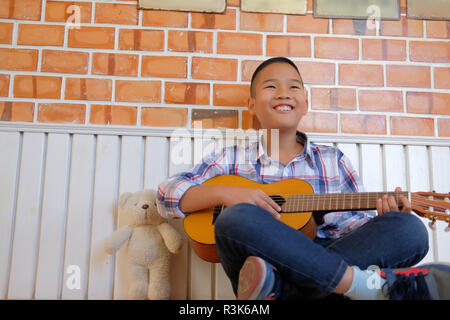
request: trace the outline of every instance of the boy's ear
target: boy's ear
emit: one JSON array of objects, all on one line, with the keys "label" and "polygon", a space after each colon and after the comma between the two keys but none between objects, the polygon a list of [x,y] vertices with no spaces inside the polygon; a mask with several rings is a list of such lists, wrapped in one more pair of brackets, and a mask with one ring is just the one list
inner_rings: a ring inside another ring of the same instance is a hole
[{"label": "boy's ear", "polygon": [[255,106],[255,99],[253,97],[249,97],[248,102],[248,103],[247,107],[250,114],[254,115],[256,113],[254,112]]}]

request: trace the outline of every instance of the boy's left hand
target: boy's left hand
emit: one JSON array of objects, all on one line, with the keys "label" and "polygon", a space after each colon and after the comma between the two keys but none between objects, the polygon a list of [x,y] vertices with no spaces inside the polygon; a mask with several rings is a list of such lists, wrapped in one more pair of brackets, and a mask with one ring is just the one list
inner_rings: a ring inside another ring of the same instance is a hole
[{"label": "boy's left hand", "polygon": [[[401,205],[401,211],[399,208],[397,201],[396,201],[394,196],[388,196],[386,195],[381,198],[377,200],[376,209],[377,207],[378,215],[381,215],[390,211],[401,212],[411,212],[411,204],[407,198],[405,196],[401,195],[399,198]],[[396,189],[395,187],[395,192],[400,192],[403,190],[399,187],[397,187]]]}]

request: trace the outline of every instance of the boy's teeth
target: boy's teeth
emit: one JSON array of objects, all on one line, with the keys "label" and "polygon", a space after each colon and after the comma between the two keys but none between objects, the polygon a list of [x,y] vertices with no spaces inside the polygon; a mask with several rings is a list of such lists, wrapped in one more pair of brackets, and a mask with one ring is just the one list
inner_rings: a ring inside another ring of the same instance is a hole
[{"label": "boy's teeth", "polygon": [[289,106],[278,106],[274,109],[281,111],[290,111],[292,108]]}]

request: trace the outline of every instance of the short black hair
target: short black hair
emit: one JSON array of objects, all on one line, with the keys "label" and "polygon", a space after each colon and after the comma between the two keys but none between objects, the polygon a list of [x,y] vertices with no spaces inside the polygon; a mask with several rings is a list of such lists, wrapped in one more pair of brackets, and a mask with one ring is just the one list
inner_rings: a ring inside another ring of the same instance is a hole
[{"label": "short black hair", "polygon": [[298,73],[303,85],[303,81],[299,70],[295,63],[291,60],[285,57],[274,57],[269,59],[268,59],[261,63],[256,69],[253,74],[251,79],[250,90],[251,96],[254,97],[254,82],[256,78],[256,77],[263,69],[272,64],[277,63],[283,63],[291,65],[297,72]]}]

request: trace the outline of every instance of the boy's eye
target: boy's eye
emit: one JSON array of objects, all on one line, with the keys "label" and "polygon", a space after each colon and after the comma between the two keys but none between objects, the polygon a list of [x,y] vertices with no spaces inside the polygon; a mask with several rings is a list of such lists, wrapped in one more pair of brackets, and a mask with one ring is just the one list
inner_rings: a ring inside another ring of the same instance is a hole
[{"label": "boy's eye", "polygon": [[273,85],[269,85],[269,86],[264,87],[266,88],[275,88],[275,86]]}]

